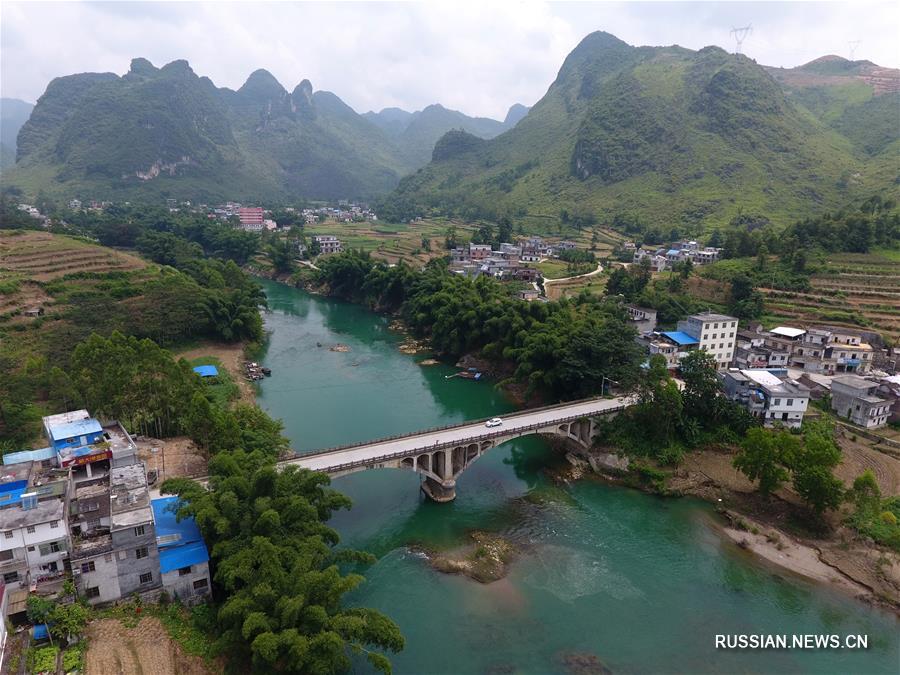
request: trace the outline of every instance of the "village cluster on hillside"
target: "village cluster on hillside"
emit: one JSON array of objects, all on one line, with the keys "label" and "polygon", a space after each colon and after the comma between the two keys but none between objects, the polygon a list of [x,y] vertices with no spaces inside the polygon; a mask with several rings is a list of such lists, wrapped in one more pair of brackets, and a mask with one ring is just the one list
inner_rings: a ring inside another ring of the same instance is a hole
[{"label": "village cluster on hillside", "polygon": [[660,355],[673,372],[691,351],[699,349],[711,354],[717,362],[722,389],[727,397],[742,404],[752,414],[764,420],[768,427],[776,423],[789,427],[799,427],[811,398],[818,399],[830,394],[830,406],[836,415],[866,429],[878,428],[900,418],[900,376],[887,374],[896,370],[896,362],[892,361],[888,350],[874,348],[870,343],[876,336],[867,332],[833,326],[812,326],[805,328],[779,326],[767,331],[758,324],[740,330],[737,317],[708,312],[691,315],[678,323],[675,331],[656,331],[656,311],[629,305],[628,312],[639,334],[637,340],[649,356]]}]

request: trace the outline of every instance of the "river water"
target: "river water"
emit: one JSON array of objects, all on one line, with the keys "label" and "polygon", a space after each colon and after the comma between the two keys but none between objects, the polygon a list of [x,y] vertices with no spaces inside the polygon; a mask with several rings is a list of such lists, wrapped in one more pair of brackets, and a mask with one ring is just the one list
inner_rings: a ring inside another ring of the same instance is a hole
[{"label": "river water", "polygon": [[[717,534],[712,508],[699,501],[664,499],[587,480],[562,488],[546,479],[541,469],[562,461],[540,438],[525,438],[491,450],[459,478],[455,502],[439,506],[424,499],[416,473],[376,469],[337,479],[333,486],[353,498],[354,507],[332,518],[344,545],[373,552],[379,561],[365,571],[366,582],[348,597],[349,602],[382,610],[399,624],[408,648],[391,658],[396,673],[600,673],[600,663],[613,672],[746,673],[761,672],[900,673],[900,624],[894,617],[761,563]],[[264,282],[271,310],[264,319],[271,338],[262,360],[274,373],[260,384],[258,401],[272,416],[282,419],[294,448],[301,452],[509,412],[512,405],[488,383],[445,378],[454,368],[417,365],[423,357],[403,355],[396,348],[403,338],[389,330],[387,319],[354,305],[319,297],[274,282]],[[507,578],[489,585],[434,571],[412,545],[444,550],[464,544],[473,528],[501,533],[522,549]],[[715,634],[867,634],[867,650],[716,651]],[[328,350],[336,342],[349,346],[348,353]]]}]

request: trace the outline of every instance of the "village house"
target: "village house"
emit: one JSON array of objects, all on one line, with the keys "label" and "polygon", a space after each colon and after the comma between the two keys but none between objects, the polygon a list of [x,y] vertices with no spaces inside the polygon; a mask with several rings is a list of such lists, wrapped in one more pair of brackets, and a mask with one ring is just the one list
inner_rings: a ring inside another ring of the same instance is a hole
[{"label": "village house", "polygon": [[762,369],[730,369],[720,375],[720,380],[725,396],[743,406],[750,414],[763,420],[765,426],[781,425],[790,428],[799,428],[808,407],[810,392],[808,388],[789,377],[785,371]]},{"label": "village house", "polygon": [[312,238],[318,245],[321,254],[326,254],[339,253],[342,249],[341,241],[335,235],[317,235]]},{"label": "village house", "polygon": [[640,307],[633,305],[626,305],[626,309],[633,325],[639,334],[650,333],[656,329],[657,319],[657,314],[656,310]]},{"label": "village house", "polygon": [[807,328],[794,344],[790,360],[790,366],[810,372],[831,375],[838,373],[850,373],[863,374],[869,371],[873,360],[874,350],[859,331],[840,327],[819,326]]},{"label": "village house", "polygon": [[152,506],[156,528],[162,586],[165,591],[185,604],[193,604],[207,597],[210,591],[209,555],[198,526],[193,518],[184,518],[179,522],[175,514],[180,499],[173,495],[152,500]]},{"label": "village house", "polygon": [[839,415],[860,426],[867,428],[877,428],[885,425],[891,414],[892,402],[877,395],[880,383],[871,381],[855,375],[846,375],[833,378],[831,384],[831,408]]}]

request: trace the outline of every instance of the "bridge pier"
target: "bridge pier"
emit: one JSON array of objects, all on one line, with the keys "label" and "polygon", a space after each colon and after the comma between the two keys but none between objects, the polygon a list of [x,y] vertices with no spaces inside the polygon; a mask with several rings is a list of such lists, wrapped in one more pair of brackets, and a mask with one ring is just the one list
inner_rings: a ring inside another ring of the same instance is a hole
[{"label": "bridge pier", "polygon": [[429,499],[438,503],[447,503],[452,501],[456,498],[455,485],[455,480],[451,480],[440,482],[427,475],[421,485],[421,489]]}]

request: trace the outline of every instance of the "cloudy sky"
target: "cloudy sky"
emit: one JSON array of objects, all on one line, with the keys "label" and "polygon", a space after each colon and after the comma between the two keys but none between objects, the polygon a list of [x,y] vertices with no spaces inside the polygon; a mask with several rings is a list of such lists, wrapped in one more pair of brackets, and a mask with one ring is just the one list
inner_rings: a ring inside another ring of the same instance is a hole
[{"label": "cloudy sky", "polygon": [[791,67],[828,53],[849,56],[849,41],[862,40],[855,57],[894,67],[900,66],[900,3],[818,2],[619,3],[463,2],[356,3],[18,2],[4,0],[0,6],[0,94],[34,102],[52,78],[77,72],[96,71],[127,72],[131,57],[143,55],[158,66],[175,59],[188,59],[196,73],[209,76],[217,85],[236,88],[257,68],[269,69],[288,90],[307,77],[316,89],[332,90],[359,112],[396,105],[413,111],[434,102],[472,114],[502,118],[512,102],[533,103],[544,94],[566,56],[589,31],[605,30],[634,45],[679,45],[696,49],[713,43],[733,50],[730,28],[752,24],[753,30],[742,51],[762,64]]}]

